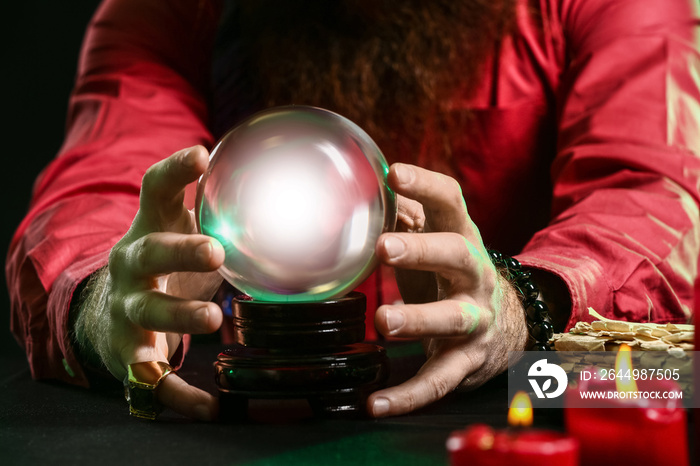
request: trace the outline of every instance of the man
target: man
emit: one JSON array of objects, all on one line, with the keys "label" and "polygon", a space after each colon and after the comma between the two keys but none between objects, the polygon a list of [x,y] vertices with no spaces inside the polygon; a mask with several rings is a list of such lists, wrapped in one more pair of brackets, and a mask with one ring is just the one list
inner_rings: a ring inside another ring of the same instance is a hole
[{"label": "man", "polygon": [[[485,245],[514,255],[531,270],[559,330],[587,317],[587,306],[616,319],[686,322],[691,318],[692,284],[697,271],[699,226],[700,132],[697,35],[698,7],[692,0],[459,2],[285,1],[240,2],[107,0],[88,29],[70,112],[70,129],[60,155],[38,179],[31,208],[12,241],[7,269],[13,304],[13,330],[26,349],[34,375],[87,384],[82,366],[104,366],[120,380],[130,364],[149,361],[180,362],[188,344],[180,335],[215,331],[223,322],[220,308],[208,300],[222,281],[215,271],[224,259],[217,241],[194,233],[191,187],[207,165],[207,149],[222,132],[259,108],[290,103],[318,105],[343,114],[367,129],[393,163],[388,180],[399,196],[399,231],[381,236],[376,251],[385,266],[395,267],[403,304],[384,266],[360,288],[367,293],[378,331],[386,336],[424,338],[428,359],[419,373],[406,383],[371,394],[367,408],[374,417],[404,413],[434,401],[456,387],[476,387],[505,369],[508,350],[525,349],[528,336],[525,311],[517,293],[490,261]],[[214,398],[170,374],[158,389],[158,398],[167,406],[194,418],[211,419],[217,411]]]}]

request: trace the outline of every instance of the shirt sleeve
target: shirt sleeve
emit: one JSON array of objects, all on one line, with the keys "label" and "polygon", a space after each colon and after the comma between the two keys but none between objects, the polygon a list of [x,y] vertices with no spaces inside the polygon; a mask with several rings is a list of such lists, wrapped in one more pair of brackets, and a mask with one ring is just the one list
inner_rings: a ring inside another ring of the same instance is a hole
[{"label": "shirt sleeve", "polygon": [[17,229],[8,251],[6,273],[11,300],[11,330],[26,352],[33,377],[58,379],[87,386],[87,380],[72,350],[67,326],[68,312],[73,292],[81,281],[107,263],[109,250],[127,231],[137,210],[141,178],[150,165],[180,149],[198,144],[211,145],[211,136],[207,128],[206,87],[208,83],[209,62],[218,16],[218,3],[205,0],[166,2],[155,0],[105,0],[98,8],[86,31],[74,88],[70,100],[66,137],[58,155],[42,172],[35,183],[28,213]]},{"label": "shirt sleeve", "polygon": [[699,192],[700,178],[700,16],[696,0],[574,0],[557,2],[567,54],[558,99],[558,150],[551,172],[554,185],[552,220],[548,227],[536,234],[518,257],[523,264],[552,272],[562,278],[569,288],[573,306],[568,328],[578,321],[590,321],[588,306],[611,319],[684,323],[691,319],[700,240]]}]

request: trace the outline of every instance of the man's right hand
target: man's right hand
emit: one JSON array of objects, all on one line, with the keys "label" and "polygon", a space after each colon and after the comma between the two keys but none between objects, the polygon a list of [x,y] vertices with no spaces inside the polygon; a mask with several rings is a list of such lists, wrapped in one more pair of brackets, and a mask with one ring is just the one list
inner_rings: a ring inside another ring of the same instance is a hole
[{"label": "man's right hand", "polygon": [[[223,280],[216,271],[224,262],[224,251],[220,243],[213,238],[197,233],[193,213],[184,206],[184,189],[190,183],[196,181],[208,166],[208,153],[201,145],[178,152],[150,167],[143,178],[140,197],[140,207],[128,232],[111,250],[108,266],[101,271],[89,288],[80,308],[81,329],[109,371],[120,381],[126,377],[128,364],[147,361],[168,362],[181,342],[183,334],[213,333],[220,327],[223,317],[221,309],[210,300]],[[218,411],[217,399],[205,391],[189,385],[175,374],[171,374],[158,386],[157,395],[162,404],[189,417],[204,420],[214,419]]]}]

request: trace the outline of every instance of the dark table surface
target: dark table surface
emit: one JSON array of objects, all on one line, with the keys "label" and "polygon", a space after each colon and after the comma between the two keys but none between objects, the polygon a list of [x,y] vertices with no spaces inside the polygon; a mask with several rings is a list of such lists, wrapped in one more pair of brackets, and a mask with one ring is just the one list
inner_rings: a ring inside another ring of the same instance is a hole
[{"label": "dark table surface", "polygon": [[[304,402],[251,401],[249,420],[235,423],[207,423],[193,422],[166,410],[155,423],[129,417],[121,386],[116,383],[100,389],[88,390],[56,383],[32,381],[26,363],[15,355],[0,358],[0,383],[3,395],[0,399],[0,464],[64,464],[129,465],[170,464],[317,465],[447,465],[449,459],[444,445],[451,432],[475,423],[487,423],[495,427],[506,426],[507,396],[507,378],[500,376],[473,393],[454,392],[442,400],[413,414],[385,419],[334,420],[313,418]],[[207,342],[194,345],[180,373],[188,381],[215,393],[212,363],[223,346]],[[417,343],[388,344],[392,372],[390,383],[397,383],[414,374],[424,360],[420,347]],[[563,417],[560,409],[535,410],[535,426],[563,431]]]}]

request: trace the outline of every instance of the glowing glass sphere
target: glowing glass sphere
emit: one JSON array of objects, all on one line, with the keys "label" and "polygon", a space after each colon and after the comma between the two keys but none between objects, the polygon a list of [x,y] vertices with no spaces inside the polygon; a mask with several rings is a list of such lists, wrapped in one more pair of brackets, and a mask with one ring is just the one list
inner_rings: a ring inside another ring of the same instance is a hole
[{"label": "glowing glass sphere", "polygon": [[254,115],[224,135],[211,152],[209,166],[197,185],[196,218],[199,231],[220,241],[225,250],[225,262],[219,272],[235,287],[257,300],[279,302],[321,301],[341,296],[352,290],[371,273],[376,264],[375,245],[380,234],[394,229],[396,221],[395,195],[386,185],[388,165],[379,148],[361,128],[346,118],[324,109],[300,106],[270,108]]}]

